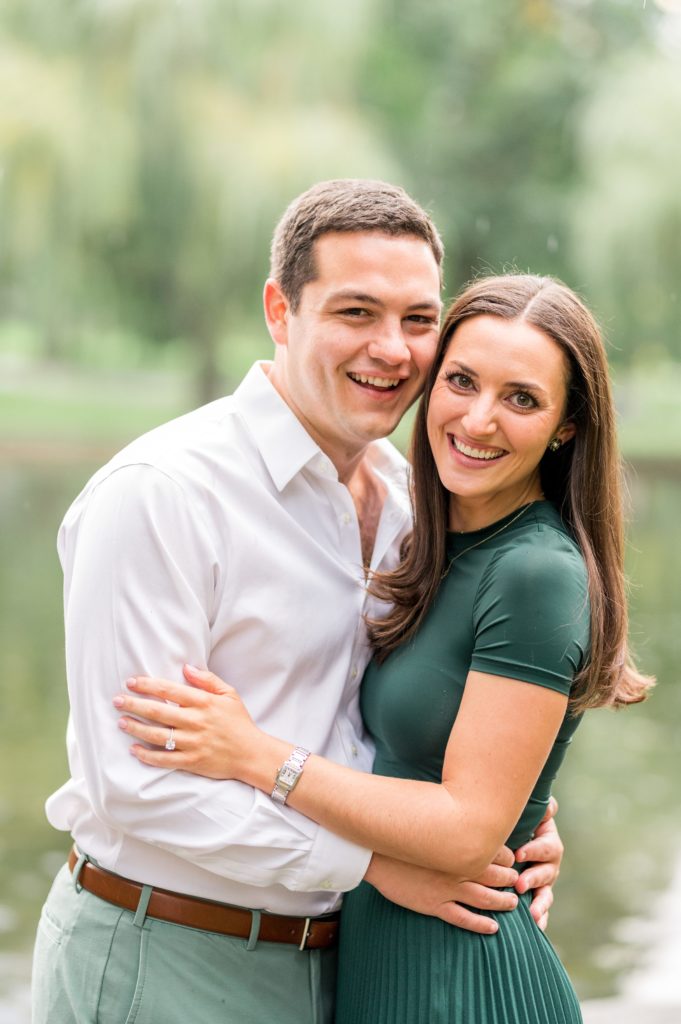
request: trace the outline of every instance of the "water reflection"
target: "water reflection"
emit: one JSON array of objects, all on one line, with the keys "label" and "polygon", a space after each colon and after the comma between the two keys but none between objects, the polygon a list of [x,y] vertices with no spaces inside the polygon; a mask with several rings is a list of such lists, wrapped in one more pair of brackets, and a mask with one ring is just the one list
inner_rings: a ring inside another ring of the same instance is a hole
[{"label": "water reflection", "polygon": [[[678,582],[681,571],[681,479],[637,477],[632,480],[633,523],[628,559],[629,572],[636,585],[632,591],[632,634],[645,668],[659,676],[659,686],[648,705],[621,713],[590,712],[576,738],[556,793],[561,801],[560,826],[568,849],[550,932],[583,998],[611,993],[640,958],[635,944],[640,931],[621,924],[647,915],[652,894],[667,886],[681,841],[681,795],[672,781],[678,774],[681,739],[681,688],[676,684],[679,659]],[[7,996],[25,970],[38,912],[50,881],[68,849],[68,838],[50,829],[41,810],[45,796],[67,777],[64,738],[67,705],[63,665],[61,577],[55,550],[55,534],[63,512],[94,466],[48,469],[4,467],[0,476],[0,640],[4,656],[0,684],[0,849],[0,997]]]}]

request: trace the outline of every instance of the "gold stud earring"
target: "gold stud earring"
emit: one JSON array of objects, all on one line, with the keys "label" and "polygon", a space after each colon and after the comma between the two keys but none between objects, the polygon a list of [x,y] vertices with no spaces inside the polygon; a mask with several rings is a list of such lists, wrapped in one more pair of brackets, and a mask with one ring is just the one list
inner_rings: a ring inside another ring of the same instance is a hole
[{"label": "gold stud earring", "polygon": [[555,453],[560,449],[563,443],[559,437],[554,437],[548,444],[547,448],[550,452]]}]

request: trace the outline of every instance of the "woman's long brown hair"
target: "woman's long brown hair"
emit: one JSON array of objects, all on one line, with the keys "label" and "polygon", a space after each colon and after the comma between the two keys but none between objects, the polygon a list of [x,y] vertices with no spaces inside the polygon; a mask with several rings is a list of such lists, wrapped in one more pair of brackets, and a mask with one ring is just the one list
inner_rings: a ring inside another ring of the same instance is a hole
[{"label": "woman's long brown hair", "polygon": [[386,618],[369,622],[370,637],[379,661],[414,636],[431,605],[446,569],[445,540],[448,523],[449,495],[440,480],[428,439],[427,424],[429,397],[456,327],[465,319],[483,314],[527,322],[554,340],[565,353],[569,368],[566,418],[576,424],[576,436],[556,453],[547,452],[539,463],[543,492],[556,506],[580,547],[586,564],[591,611],[590,657],[576,678],[571,697],[572,712],[608,705],[625,705],[643,700],[653,680],[637,672],[628,648],[628,621],[625,576],[621,465],[616,439],[615,416],[604,345],[596,321],[577,296],[559,281],[545,277],[512,274],[477,279],[458,296],[446,315],[435,357],[417,413],[411,447],[414,528],[403,548],[403,560],[394,572],[374,576],[371,591],[394,606]]}]

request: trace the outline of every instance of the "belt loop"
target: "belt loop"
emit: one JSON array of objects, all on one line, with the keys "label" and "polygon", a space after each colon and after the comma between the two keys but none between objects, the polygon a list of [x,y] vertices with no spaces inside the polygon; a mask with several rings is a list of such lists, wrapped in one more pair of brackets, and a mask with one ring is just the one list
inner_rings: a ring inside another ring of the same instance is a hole
[{"label": "belt loop", "polygon": [[144,924],[150,899],[153,891],[153,887],[149,885],[143,885],[133,923],[137,927],[142,928]]},{"label": "belt loop", "polygon": [[304,926],[302,938],[300,943],[298,947],[299,951],[303,951],[306,949],[306,945],[308,938],[310,930],[311,923],[311,919],[307,917],[304,922]]},{"label": "belt loop", "polygon": [[246,951],[252,951],[256,948],[260,929],[261,919],[261,914],[260,910],[252,910],[251,912],[252,916],[250,932],[246,947]]},{"label": "belt loop", "polygon": [[76,849],[77,854],[78,852],[78,859],[74,867],[72,874],[72,883],[77,894],[80,894],[83,888],[79,881],[80,874],[84,865],[89,859],[87,855]]}]

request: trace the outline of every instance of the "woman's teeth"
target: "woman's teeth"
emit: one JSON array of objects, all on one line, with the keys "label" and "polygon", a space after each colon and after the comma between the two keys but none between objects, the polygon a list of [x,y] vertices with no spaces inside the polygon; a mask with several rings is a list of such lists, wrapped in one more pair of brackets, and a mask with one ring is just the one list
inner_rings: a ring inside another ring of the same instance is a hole
[{"label": "woman's teeth", "polygon": [[485,450],[472,447],[465,444],[454,436],[452,439],[456,449],[469,457],[488,461],[496,459],[506,453],[502,450]]}]

